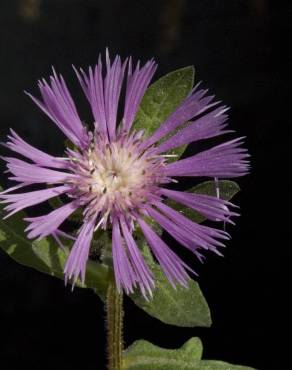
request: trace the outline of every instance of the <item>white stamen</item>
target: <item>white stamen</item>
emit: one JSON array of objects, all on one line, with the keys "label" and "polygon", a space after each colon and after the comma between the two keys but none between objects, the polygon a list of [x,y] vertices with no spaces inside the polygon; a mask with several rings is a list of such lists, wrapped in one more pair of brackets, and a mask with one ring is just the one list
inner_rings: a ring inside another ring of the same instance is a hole
[{"label": "white stamen", "polygon": [[178,157],[178,155],[176,154],[161,154],[163,155],[159,155],[159,157],[172,158]]},{"label": "white stamen", "polygon": [[110,143],[102,137],[96,136],[94,146],[83,155],[76,153],[76,157],[72,152],[71,164],[75,166],[76,178],[74,182],[81,192],[86,192],[85,197],[87,201],[86,214],[86,218],[94,214],[100,214],[101,218],[95,228],[94,231],[101,227],[106,228],[107,223],[113,212],[130,212],[135,209],[139,209],[142,203],[147,201],[149,195],[154,196],[153,191],[158,183],[179,182],[163,175],[164,171],[162,170],[166,158],[178,157],[176,154],[154,155],[151,152],[143,151],[142,155],[137,149],[137,145],[139,141],[135,135],[128,137],[123,137],[118,141]]},{"label": "white stamen", "polygon": [[94,232],[98,231],[97,230],[104,220],[104,217],[102,217],[96,226],[95,225]]}]

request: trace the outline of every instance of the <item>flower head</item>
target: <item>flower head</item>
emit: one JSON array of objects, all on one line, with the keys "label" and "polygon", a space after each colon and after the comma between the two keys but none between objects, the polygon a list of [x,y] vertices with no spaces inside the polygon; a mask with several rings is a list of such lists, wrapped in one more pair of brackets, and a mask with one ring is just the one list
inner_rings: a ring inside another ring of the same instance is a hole
[{"label": "flower head", "polygon": [[[61,195],[67,198],[67,203],[45,215],[26,219],[29,223],[27,230],[29,238],[42,238],[52,234],[58,241],[60,235],[64,235],[60,228],[65,220],[79,208],[83,210],[83,222],[78,232],[66,263],[64,273],[67,280],[85,280],[86,265],[94,232],[98,229],[111,230],[113,265],[118,288],[130,293],[138,285],[145,296],[150,294],[155,284],[153,276],[133,236],[134,229],[140,228],[152,252],[172,284],[187,285],[189,267],[164,243],[147,221],[150,217],[180,243],[201,258],[201,249],[207,249],[219,253],[218,249],[229,236],[225,231],[195,223],[167,205],[165,199],[169,198],[199,212],[210,220],[229,222],[236,213],[232,211],[232,204],[217,197],[187,193],[169,189],[166,185],[174,181],[174,177],[187,176],[201,176],[215,178],[230,178],[243,175],[248,171],[247,152],[241,147],[242,139],[232,140],[184,159],[169,163],[167,152],[179,146],[226,133],[227,108],[213,101],[213,97],[206,95],[207,91],[195,87],[190,94],[150,137],[145,137],[144,133],[131,128],[143,96],[156,70],[156,64],[152,59],[141,67],[139,62],[133,69],[131,57],[123,63],[118,55],[111,63],[107,52],[106,59],[106,71],[104,75],[101,57],[96,66],[87,71],[74,69],[92,110],[93,122],[91,130],[83,125],[63,77],[54,71],[49,82],[43,79],[38,84],[41,95],[40,100],[28,94],[39,107],[60,129],[74,145],[74,149],[66,148],[63,157],[53,157],[28,144],[12,130],[5,146],[27,159],[25,160],[5,156],[11,179],[19,184],[2,193],[0,197],[8,212],[7,217],[23,209]],[[116,121],[121,91],[124,80],[126,80],[125,100],[121,123]],[[44,184],[47,188],[21,193],[12,193],[17,189],[34,184]]]}]

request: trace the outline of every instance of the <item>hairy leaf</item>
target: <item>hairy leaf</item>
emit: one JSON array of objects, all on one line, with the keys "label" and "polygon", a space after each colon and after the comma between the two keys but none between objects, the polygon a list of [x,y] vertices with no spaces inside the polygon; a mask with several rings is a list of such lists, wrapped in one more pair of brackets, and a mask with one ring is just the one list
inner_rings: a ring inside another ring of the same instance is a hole
[{"label": "hairy leaf", "polygon": [[124,352],[123,363],[123,370],[254,370],[249,367],[233,365],[219,361],[205,360],[201,360],[202,352],[202,344],[199,338],[191,338],[179,349],[166,349],[158,347],[147,341],[143,340],[139,340],[135,342]]},{"label": "hairy leaf", "polygon": [[152,316],[167,324],[184,327],[194,327],[198,326],[203,327],[209,327],[211,324],[211,317],[209,308],[197,282],[190,280],[187,288],[178,285],[175,290],[169,282],[159,265],[155,263],[147,246],[143,246],[143,254],[154,275],[156,288],[153,292],[153,298],[147,301],[138,291],[130,296],[134,303]]}]

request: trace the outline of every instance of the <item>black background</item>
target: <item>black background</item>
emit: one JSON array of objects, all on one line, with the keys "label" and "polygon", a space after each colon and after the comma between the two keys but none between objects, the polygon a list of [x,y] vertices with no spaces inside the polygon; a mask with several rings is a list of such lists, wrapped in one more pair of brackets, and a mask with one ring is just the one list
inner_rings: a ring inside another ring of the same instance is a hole
[{"label": "black background", "polygon": [[[188,261],[199,273],[199,282],[211,308],[214,323],[211,329],[186,329],[167,326],[148,316],[126,299],[125,342],[127,346],[140,337],[164,347],[177,348],[192,336],[200,336],[204,345],[204,356],[256,367],[262,370],[277,370],[286,368],[283,360],[287,314],[285,299],[289,291],[283,285],[288,281],[283,262],[288,260],[291,246],[285,238],[282,205],[286,208],[290,196],[288,151],[284,144],[291,118],[283,113],[289,87],[286,74],[289,60],[285,54],[290,42],[286,44],[283,38],[291,33],[291,7],[282,2],[262,0],[220,0],[214,1],[192,0],[105,0],[0,0],[0,135],[3,142],[10,126],[31,143],[52,153],[61,154],[63,145],[63,136],[23,93],[24,88],[36,93],[36,79],[49,74],[52,64],[65,76],[79,105],[83,117],[87,117],[86,105],[71,69],[71,64],[85,66],[96,63],[98,53],[109,46],[111,52],[146,60],[154,55],[160,66],[155,78],[172,70],[191,64],[196,66],[196,79],[201,80],[221,99],[232,107],[230,125],[241,135],[247,136],[247,145],[252,156],[252,173],[239,181],[243,191],[234,199],[241,207],[242,217],[230,231],[233,237],[224,252],[224,259],[209,254],[205,265]],[[77,289],[73,293],[60,281],[17,264],[0,250],[0,368],[4,370],[13,369],[89,370],[105,368],[106,356],[103,306],[93,291]],[[0,183],[5,186],[6,181],[3,173]]]}]

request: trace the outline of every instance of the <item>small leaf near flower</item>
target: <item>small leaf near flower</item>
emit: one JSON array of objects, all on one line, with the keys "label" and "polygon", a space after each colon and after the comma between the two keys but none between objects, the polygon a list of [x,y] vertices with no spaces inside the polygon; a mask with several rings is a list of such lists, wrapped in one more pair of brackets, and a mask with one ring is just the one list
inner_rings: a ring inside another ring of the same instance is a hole
[{"label": "small leaf near flower", "polygon": [[211,326],[211,319],[209,307],[201,291],[197,282],[190,280],[187,288],[177,285],[176,289],[174,289],[165,276],[161,268],[154,261],[147,246],[143,246],[143,255],[154,275],[154,279],[156,286],[153,292],[153,297],[147,301],[137,290],[134,294],[130,295],[135,304],[152,316],[167,324],[184,327],[207,327]]}]

